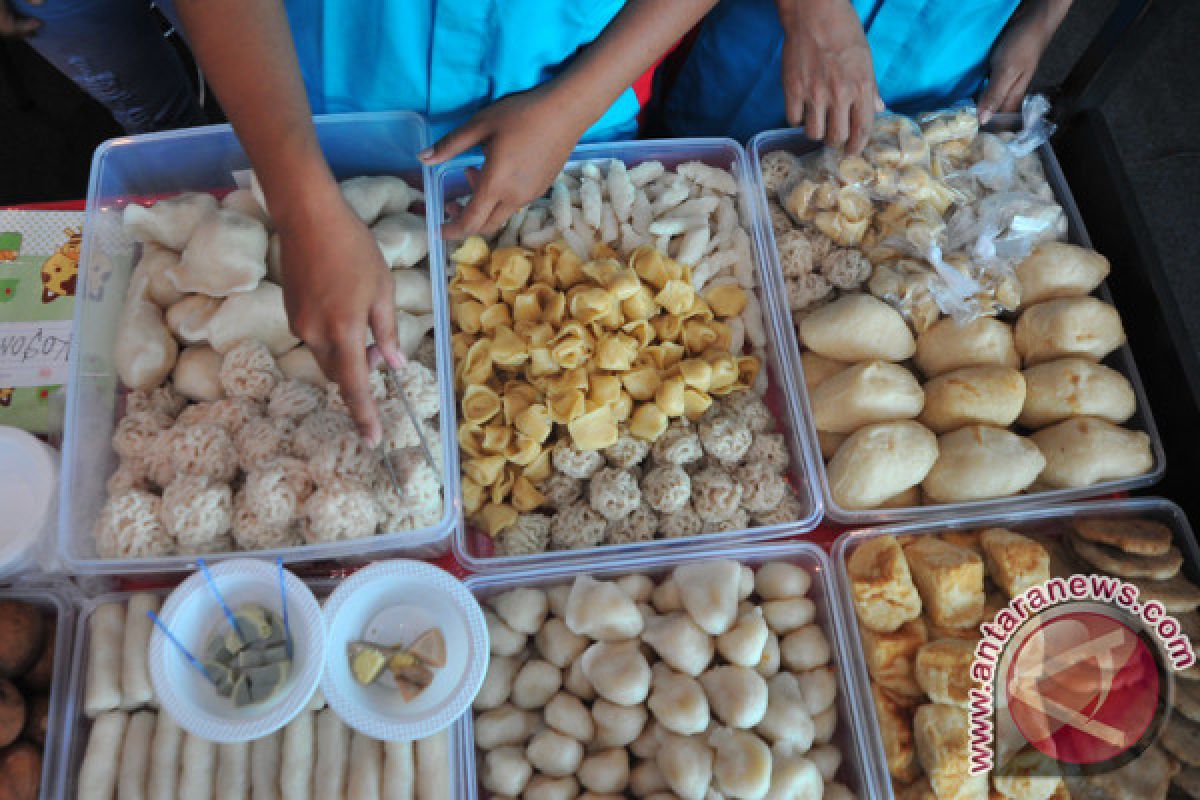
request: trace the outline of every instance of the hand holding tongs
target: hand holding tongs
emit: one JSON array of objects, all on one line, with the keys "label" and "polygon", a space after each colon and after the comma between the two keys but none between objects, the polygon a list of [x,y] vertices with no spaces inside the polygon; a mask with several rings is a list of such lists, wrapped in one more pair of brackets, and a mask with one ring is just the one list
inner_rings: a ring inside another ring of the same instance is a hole
[{"label": "hand holding tongs", "polygon": [[[431,468],[441,484],[441,475],[419,419],[414,412],[408,400],[402,385],[391,365],[384,361],[382,365],[385,385],[389,395],[395,394],[401,402],[417,435],[420,446]],[[395,491],[401,491],[401,487],[394,467],[389,456],[381,444],[379,449],[380,457],[384,464]]]}]

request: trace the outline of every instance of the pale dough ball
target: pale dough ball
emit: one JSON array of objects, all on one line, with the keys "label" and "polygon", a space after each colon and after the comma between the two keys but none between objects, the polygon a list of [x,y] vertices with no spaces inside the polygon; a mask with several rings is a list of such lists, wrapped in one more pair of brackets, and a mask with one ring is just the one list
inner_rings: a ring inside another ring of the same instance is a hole
[{"label": "pale dough ball", "polygon": [[1147,433],[1122,428],[1104,420],[1092,417],[1077,417],[1032,434],[1032,439],[1045,457],[1046,466],[1040,477],[1041,482],[1053,488],[1082,488],[1104,482],[1134,477],[1150,471],[1154,464],[1154,456]]},{"label": "pale dough ball", "polygon": [[874,508],[895,495],[922,482],[938,458],[938,442],[934,434],[915,421],[898,421],[871,425],[863,428],[848,437],[829,462],[827,472],[831,497],[840,507],[851,510]]},{"label": "pale dough ball", "polygon": [[1009,367],[984,366],[963,368],[942,374],[925,384],[925,406],[917,420],[935,433],[942,434],[970,425],[983,424],[1006,428],[1015,421],[1025,401],[1026,383],[1021,373]]},{"label": "pale dough ball", "polygon": [[939,503],[967,502],[1008,496],[1019,493],[1033,484],[1047,463],[1033,441],[1003,429],[984,425],[974,425],[938,437],[938,459],[921,485],[929,500]]},{"label": "pale dough ball", "polygon": [[812,391],[810,399],[814,423],[819,430],[848,434],[870,423],[913,418],[920,414],[925,402],[925,394],[912,373],[903,366],[883,361],[871,361],[852,366],[826,379]]},{"label": "pale dough ball", "polygon": [[1069,297],[1081,297],[1091,294],[1107,276],[1110,268],[1108,260],[1097,252],[1072,244],[1060,242],[1044,242],[1037,245],[1033,250],[1016,268],[1016,274],[1021,286],[1021,300],[1023,308],[1048,300]]},{"label": "pale dough ball", "polygon": [[1027,387],[1025,400],[1017,421],[1026,428],[1037,429],[1077,416],[1093,416],[1118,424],[1128,421],[1136,411],[1136,395],[1128,379],[1118,371],[1082,358],[1064,358],[1030,367],[1023,372]]},{"label": "pale dough ball", "polygon": [[800,337],[805,347],[825,357],[839,361],[852,362],[871,360],[902,361],[914,355],[915,344],[911,331],[901,315],[892,307],[868,294],[856,293],[846,295],[806,316],[800,324]]},{"label": "pale dough ball", "polygon": [[1021,362],[1014,341],[1012,328],[1006,323],[989,317],[980,317],[962,326],[952,318],[946,317],[936,323],[917,338],[915,360],[918,367],[928,379],[956,369],[974,366],[1004,366],[1019,369]]},{"label": "pale dough ball", "polygon": [[1098,362],[1125,343],[1125,335],[1119,314],[1111,305],[1092,297],[1081,297],[1046,301],[1027,308],[1017,320],[1014,333],[1016,347],[1026,367],[1068,356],[1081,356]]}]

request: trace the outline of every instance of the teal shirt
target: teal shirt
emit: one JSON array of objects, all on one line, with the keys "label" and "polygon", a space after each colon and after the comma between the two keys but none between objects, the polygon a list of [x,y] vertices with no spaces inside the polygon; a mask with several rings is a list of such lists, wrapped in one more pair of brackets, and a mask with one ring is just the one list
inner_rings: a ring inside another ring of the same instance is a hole
[{"label": "teal shirt", "polygon": [[[880,93],[890,110],[907,114],[941,108],[975,97],[987,78],[989,53],[1020,0],[853,0],[852,4],[863,23],[872,56]],[[662,123],[668,132],[677,136],[725,135],[744,140],[763,130],[787,127],[781,73],[783,35],[775,0],[722,0],[706,19],[674,85],[661,106]]]},{"label": "teal shirt", "polygon": [[[473,113],[508,94],[533,88],[555,77],[578,50],[595,39],[621,8],[624,0],[285,0],[305,85],[315,113],[381,110],[411,110],[427,117],[435,140],[468,120]],[[625,139],[634,134],[639,106],[632,90],[626,90],[584,137],[590,140]]]}]

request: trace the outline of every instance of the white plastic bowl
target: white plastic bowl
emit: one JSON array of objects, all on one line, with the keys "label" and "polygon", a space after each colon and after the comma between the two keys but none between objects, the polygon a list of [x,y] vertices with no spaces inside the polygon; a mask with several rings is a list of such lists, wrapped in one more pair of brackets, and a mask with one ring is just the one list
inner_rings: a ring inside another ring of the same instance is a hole
[{"label": "white plastic bowl", "polygon": [[34,562],[34,552],[45,530],[58,479],[57,452],[27,432],[12,427],[0,426],[0,507],[5,511],[0,517],[0,578],[25,570]]},{"label": "white plastic bowl", "polygon": [[[294,646],[292,668],[283,689],[266,702],[236,709],[230,699],[219,696],[213,687],[156,626],[150,642],[149,663],[152,682],[162,708],[170,713],[182,728],[203,739],[218,742],[242,742],[264,737],[283,727],[307,706],[318,685],[325,665],[327,633],[320,605],[310,590],[297,577],[285,570],[288,621]],[[213,631],[228,631],[228,623],[203,573],[194,573],[166,599],[159,616],[174,636],[199,659]],[[264,560],[235,559],[212,566],[209,570],[227,605],[232,609],[246,603],[256,603],[279,614],[282,610],[278,565]]]},{"label": "white plastic bowl", "polygon": [[[345,580],[331,595],[325,605],[325,620],[329,633],[326,670],[321,683],[327,702],[347,725],[366,736],[387,741],[408,741],[425,738],[446,728],[470,707],[484,679],[490,646],[484,617],[476,600],[461,583],[442,570],[419,561],[393,560],[373,563]],[[447,665],[435,671],[434,682],[411,702],[405,702],[396,689],[378,684],[362,687],[352,675],[347,648],[352,641],[368,640],[387,645],[409,642],[432,627],[440,628],[446,641]]]}]

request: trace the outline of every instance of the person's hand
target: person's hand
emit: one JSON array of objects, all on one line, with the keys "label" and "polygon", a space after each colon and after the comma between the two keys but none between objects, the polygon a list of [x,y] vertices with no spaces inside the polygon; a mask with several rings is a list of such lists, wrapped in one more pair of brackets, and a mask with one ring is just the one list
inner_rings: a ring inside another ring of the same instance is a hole
[{"label": "person's hand", "polygon": [[292,332],[309,346],[325,374],[337,382],[348,408],[368,446],[377,446],[383,431],[370,388],[367,343],[368,330],[372,331],[380,353],[394,368],[402,365],[404,360],[397,347],[393,280],[373,235],[344,202],[334,183],[332,192],[319,199],[307,198],[307,208],[276,219],[283,263],[283,283],[285,303]]},{"label": "person's hand", "polygon": [[[18,17],[5,0],[0,0],[0,38],[7,37],[26,38],[33,35],[41,26],[40,20],[26,17]],[[41,5],[40,0],[31,0],[32,5]]]},{"label": "person's hand", "polygon": [[543,194],[559,173],[587,126],[564,98],[559,98],[549,84],[523,92],[506,96],[475,114],[468,122],[450,133],[421,155],[422,161],[430,165],[441,164],[477,145],[483,149],[485,160],[482,170],[470,169],[467,174],[473,190],[471,201],[443,228],[445,239],[457,239],[473,234],[493,235],[520,208]]},{"label": "person's hand", "polygon": [[990,57],[990,74],[987,85],[981,93],[978,103],[979,121],[986,124],[996,112],[1013,112],[1018,111],[1041,58],[1061,18],[1051,21],[1048,9],[1040,6],[1018,12],[997,40]]},{"label": "person's hand", "polygon": [[803,124],[808,138],[834,146],[844,146],[848,152],[859,153],[865,146],[872,128],[875,113],[884,109],[878,94],[871,54],[861,22],[849,0],[780,0],[779,6],[784,32],[782,75],[788,123],[794,126]]}]

